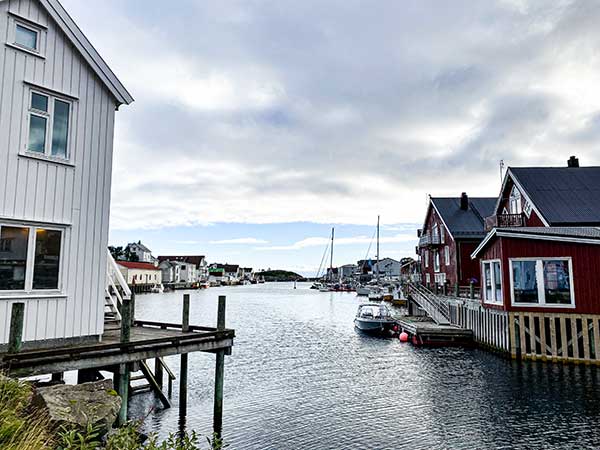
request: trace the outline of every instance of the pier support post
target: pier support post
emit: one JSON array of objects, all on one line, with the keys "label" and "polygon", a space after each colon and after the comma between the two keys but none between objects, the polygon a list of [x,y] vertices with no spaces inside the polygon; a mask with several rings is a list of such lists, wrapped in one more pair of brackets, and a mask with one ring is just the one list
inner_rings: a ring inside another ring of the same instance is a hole
[{"label": "pier support post", "polygon": [[[188,354],[181,354],[180,371],[180,378],[179,401],[179,409],[180,419],[184,418],[187,414],[187,387],[188,365]],[[182,319],[182,332],[189,332],[189,327],[190,303],[190,298],[189,294],[184,294],[183,298]]]},{"label": "pier support post", "polygon": [[163,386],[163,368],[159,357],[154,358],[154,376],[156,381],[158,385],[162,390]]},{"label": "pier support post", "polygon": [[442,292],[444,296],[447,296],[448,294],[448,283],[445,282],[443,285],[443,287]]},{"label": "pier support post", "polygon": [[11,307],[11,317],[9,333],[8,353],[18,353],[22,347],[25,303],[13,303]]},{"label": "pier support post", "polygon": [[[215,379],[214,405],[213,418],[213,430],[216,438],[220,439],[222,432],[223,410],[223,396],[224,368],[225,350],[219,350],[216,354]],[[226,296],[219,296],[218,301],[217,331],[225,330]]]},{"label": "pier support post", "polygon": [[[118,373],[115,373],[115,387],[122,400],[121,408],[118,415],[117,422],[119,426],[123,425],[127,420],[128,404],[130,377],[130,368],[128,363],[124,363],[119,365]],[[121,314],[121,343],[127,343],[130,341],[131,329],[131,299],[123,299]]]},{"label": "pier support post", "polygon": [[473,281],[470,281],[469,290],[469,295],[470,299],[474,299],[475,298],[474,283]]},{"label": "pier support post", "polygon": [[130,320],[131,326],[133,326],[135,321],[135,298],[136,294],[132,292],[131,296],[130,309]]}]

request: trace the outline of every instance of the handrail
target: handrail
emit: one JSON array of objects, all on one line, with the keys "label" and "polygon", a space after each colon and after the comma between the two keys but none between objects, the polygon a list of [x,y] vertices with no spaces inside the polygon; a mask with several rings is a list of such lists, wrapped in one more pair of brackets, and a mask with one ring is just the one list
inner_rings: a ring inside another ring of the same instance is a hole
[{"label": "handrail", "polygon": [[107,274],[114,284],[115,278],[118,285],[122,290],[124,299],[130,299],[132,294],[126,281],[118,267],[116,262],[113,257],[111,253],[107,250],[108,255],[107,260]]},{"label": "handrail", "polygon": [[450,316],[449,305],[423,286],[410,283],[408,285],[413,297],[417,297],[416,300],[436,323],[441,324],[450,324]]}]

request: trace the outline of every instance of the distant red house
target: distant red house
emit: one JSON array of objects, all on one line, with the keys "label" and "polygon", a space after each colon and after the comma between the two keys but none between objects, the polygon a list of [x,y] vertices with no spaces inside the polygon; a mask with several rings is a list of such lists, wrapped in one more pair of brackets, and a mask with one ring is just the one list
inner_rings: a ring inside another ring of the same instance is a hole
[{"label": "distant red house", "polygon": [[600,223],[600,167],[579,167],[578,159],[571,157],[567,167],[510,168],[507,172],[493,215],[485,219],[489,233],[472,254],[472,258],[480,264],[482,275],[481,279],[482,301],[485,307],[513,311],[555,312],[586,314],[600,314],[600,304],[598,300],[600,259]]},{"label": "distant red house", "polygon": [[471,259],[470,255],[485,236],[484,218],[493,214],[497,198],[469,198],[465,192],[459,198],[436,197],[430,197],[423,228],[418,231],[419,241],[417,252],[420,258],[420,270],[422,278],[422,283],[428,286],[447,284],[453,286],[457,283],[461,285],[468,285],[471,279],[480,280],[480,273],[479,264]]}]

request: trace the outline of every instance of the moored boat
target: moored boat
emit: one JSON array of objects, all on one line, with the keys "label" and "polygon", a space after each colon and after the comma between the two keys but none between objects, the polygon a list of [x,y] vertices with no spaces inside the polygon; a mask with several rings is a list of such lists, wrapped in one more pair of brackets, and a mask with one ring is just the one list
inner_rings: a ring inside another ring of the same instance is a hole
[{"label": "moored boat", "polygon": [[392,334],[398,331],[398,326],[396,321],[392,316],[389,309],[386,305],[377,303],[365,303],[360,305],[359,305],[356,316],[354,320],[355,327],[364,332],[376,334]]}]

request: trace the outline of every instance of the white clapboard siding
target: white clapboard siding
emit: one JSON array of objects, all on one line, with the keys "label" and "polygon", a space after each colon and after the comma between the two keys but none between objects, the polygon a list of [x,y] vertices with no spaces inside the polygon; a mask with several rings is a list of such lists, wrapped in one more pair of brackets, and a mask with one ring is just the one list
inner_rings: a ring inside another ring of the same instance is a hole
[{"label": "white clapboard siding", "polygon": [[[0,220],[27,221],[32,223],[65,225],[61,266],[64,297],[41,297],[16,299],[26,304],[24,337],[28,341],[98,335],[103,332],[103,310],[109,218],[114,118],[117,101],[54,22],[37,0],[0,0],[0,58]],[[72,104],[69,137],[69,149],[73,165],[60,164],[22,156],[18,153],[25,148],[28,134],[27,113],[30,87],[23,82],[28,81],[77,98]],[[10,20],[9,11],[48,27],[42,58],[7,46]],[[0,344],[7,342],[10,317],[10,305],[16,300],[3,298],[0,290]]]}]

